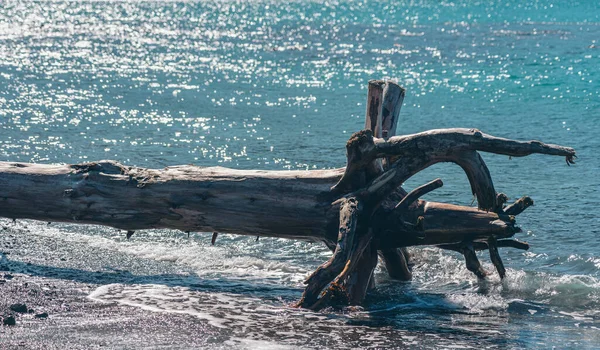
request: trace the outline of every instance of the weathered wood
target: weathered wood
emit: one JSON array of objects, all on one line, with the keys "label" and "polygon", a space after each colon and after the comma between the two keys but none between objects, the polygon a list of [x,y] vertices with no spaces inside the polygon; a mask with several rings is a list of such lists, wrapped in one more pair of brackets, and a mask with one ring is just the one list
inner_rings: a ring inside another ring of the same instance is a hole
[{"label": "weathered wood", "polygon": [[487,272],[483,268],[477,257],[477,256],[471,242],[466,242],[463,246],[461,250],[465,258],[467,269],[475,274],[478,278],[483,279],[487,276]]},{"label": "weathered wood", "polygon": [[358,240],[356,233],[358,229],[359,217],[363,210],[363,205],[353,197],[342,201],[340,207],[340,217],[338,242],[335,250],[331,258],[326,262],[317,268],[315,272],[309,276],[305,282],[307,286],[299,303],[298,306],[308,308],[319,308],[321,303],[317,304],[318,300],[318,296],[322,289],[344,270],[350,256],[355,250],[355,246]]},{"label": "weathered wood", "polygon": [[[395,163],[401,162],[403,166],[410,166],[411,161],[416,164],[411,167],[411,171],[401,170],[393,175],[396,179],[380,190],[383,192],[388,192],[414,174],[424,168],[439,162],[458,162],[460,157],[461,153],[471,151],[482,151],[518,157],[526,156],[535,153],[540,154],[564,156],[571,161],[575,155],[575,151],[571,148],[534,141],[527,142],[504,139],[485,134],[476,129],[456,129],[438,129],[410,135],[392,137],[388,140],[371,138],[369,131],[359,132],[352,136],[348,143],[347,147],[353,149],[348,155],[348,163],[342,177],[332,190],[343,193],[350,188],[353,179],[358,170],[369,164],[375,159],[390,156]],[[385,172],[395,171],[399,166],[392,165],[391,169]],[[477,189],[473,189],[474,194]]]},{"label": "weathered wood", "polygon": [[412,272],[408,264],[409,262],[408,258],[406,257],[402,248],[394,248],[392,249],[384,249],[380,250],[380,254],[384,262],[386,269],[388,273],[391,278],[403,281],[408,281],[412,279]]},{"label": "weathered wood", "polygon": [[472,150],[458,151],[454,157],[455,163],[461,167],[467,176],[474,196],[476,196],[479,209],[495,211],[497,210],[497,196],[490,173],[485,163],[478,152]]},{"label": "weathered wood", "polygon": [[[375,136],[387,140],[388,138],[396,135],[397,126],[399,115],[405,95],[405,90],[394,82],[388,81],[385,85],[381,92],[382,97],[379,101],[379,105],[371,109],[378,112],[377,118],[373,118],[367,113],[366,119],[367,121],[366,130],[371,130]],[[412,274],[408,266],[408,256],[402,253],[401,248],[383,248],[378,254],[382,259],[391,278],[397,279],[405,281],[412,279]],[[375,175],[380,175],[385,170],[389,169],[390,163],[389,156],[381,159],[376,160],[372,167],[381,170],[371,172]],[[400,188],[401,195],[405,196],[406,192]]]},{"label": "weathered wood", "polygon": [[524,196],[516,201],[512,204],[504,208],[504,213],[508,215],[517,215],[521,213],[526,209],[534,204],[533,200],[529,197],[528,196]]},{"label": "weathered wood", "polygon": [[488,238],[488,246],[489,248],[490,258],[493,264],[496,268],[499,275],[501,279],[505,279],[504,278],[506,274],[506,270],[503,263],[498,251],[497,241],[495,237],[493,236],[492,236]]},{"label": "weathered wood", "polygon": [[[266,171],[236,170],[214,167],[179,166],[162,169],[147,169],[124,166],[114,162],[104,161],[77,165],[50,165],[0,162],[0,187],[4,189],[1,197],[0,216],[12,218],[29,218],[46,221],[63,221],[106,225],[128,230],[155,228],[172,228],[184,231],[215,232],[336,241],[339,204],[334,203],[338,196],[329,192],[330,185],[338,180],[345,169],[306,171]],[[392,154],[394,148],[406,157],[399,158],[392,167],[361,190],[367,196],[384,197],[415,173],[437,162],[455,160],[455,152],[448,154],[446,150],[460,148],[470,150],[483,149],[492,150],[486,142],[494,143],[499,152],[522,155],[536,152],[566,156],[574,156],[574,149],[534,142],[520,142],[478,135],[478,131],[463,129],[451,129],[444,131],[437,130],[403,137],[392,137],[388,142],[365,137],[366,141],[381,150],[377,153]],[[449,212],[467,213],[474,216],[496,215],[493,221],[500,218],[494,213],[485,213],[469,208],[447,206]],[[423,204],[412,211],[418,216],[424,216],[427,229],[428,213],[445,205],[429,203],[428,212]],[[394,222],[396,218],[388,218],[387,224]],[[413,155],[409,151],[417,152],[420,156]]]},{"label": "weathered wood", "polygon": [[328,239],[326,208],[322,208],[320,197],[339,177],[341,170],[303,171],[246,171],[214,167],[178,166],[161,169],[146,169],[126,166],[109,161],[76,165],[50,165],[0,162],[0,216],[11,218],[27,218],[46,221],[69,222],[105,225],[129,231],[156,228],[169,228],[185,231],[214,232],[294,238],[314,240]]},{"label": "weathered wood", "polygon": [[[325,306],[340,304],[358,304],[362,302],[367,290],[371,270],[363,271],[367,268],[374,269],[375,263],[370,263],[358,269],[359,264],[366,257],[376,259],[375,251],[376,247],[370,244],[373,238],[373,230],[362,227],[351,234],[356,236],[352,245],[346,255],[346,263],[343,269],[330,284],[330,287],[323,292],[318,302],[311,308],[319,309]],[[355,275],[356,279],[349,279],[351,275]],[[366,249],[368,253],[363,255]],[[352,283],[350,286],[348,282]]]},{"label": "weathered wood", "polygon": [[[527,242],[523,242],[515,239],[503,239],[497,241],[497,247],[499,248],[503,247],[507,247],[524,250],[528,250],[530,246]],[[443,245],[438,245],[438,247],[443,249],[456,251],[457,252],[461,252],[462,244],[447,244]],[[476,251],[485,250],[489,249],[488,243],[480,241],[473,241],[472,243],[473,247]]]},{"label": "weathered wood", "polygon": [[[23,218],[46,221],[106,225],[129,231],[156,228],[167,228],[197,232],[215,232],[322,241],[332,244],[337,241],[340,202],[331,198],[327,190],[340,176],[343,169],[311,171],[243,171],[217,167],[205,168],[190,166],[169,167],[164,169],[146,169],[124,166],[115,162],[104,161],[75,165],[49,165],[0,162],[0,187],[4,189],[0,199],[0,217]],[[426,216],[424,233],[431,239],[412,238],[410,229],[397,226],[398,218],[390,218],[381,207],[376,211],[381,218],[377,223],[393,236],[393,241],[400,246],[431,244],[440,239],[439,244],[460,241],[476,227],[478,232],[494,232],[509,235],[515,232],[510,222],[503,222],[497,214],[480,211],[475,208],[453,206],[440,203],[419,201],[419,205],[404,215],[410,217]],[[464,230],[458,225],[444,225],[446,221],[457,215],[467,222],[472,218],[476,220]]]},{"label": "weathered wood", "polygon": [[382,137],[382,113],[381,109],[382,107],[383,93],[385,82],[380,80],[370,80],[368,83],[367,102],[366,107],[365,130],[371,130],[376,137]]},{"label": "weathered wood", "polygon": [[[52,165],[0,162],[0,217],[106,225],[125,230],[129,239],[137,229],[168,228],[189,232],[214,232],[211,243],[215,242],[218,232],[258,236],[278,237],[323,242],[334,251],[332,257],[310,276],[299,306],[315,309],[331,305],[361,303],[371,285],[379,251],[392,277],[407,280],[411,278],[407,246],[432,245],[461,252],[465,257],[467,268],[481,278],[486,276],[474,251],[488,248],[492,261],[502,278],[505,271],[497,247],[529,248],[526,243],[508,239],[521,230],[515,224],[515,217],[534,202],[526,196],[503,210],[506,196],[496,192],[488,169],[478,151],[491,152],[518,157],[534,153],[564,156],[571,165],[576,153],[570,148],[533,141],[523,142],[494,137],[473,129],[455,129],[433,130],[412,135],[387,137],[395,132],[404,90],[394,83],[371,82],[367,107],[367,124],[380,138],[374,138],[371,129],[353,134],[347,144],[347,165],[345,169],[306,171],[276,171],[236,170],[217,167],[175,166],[162,169],[149,169],[127,166],[111,161],[104,161],[70,165]],[[400,185],[418,172],[438,162],[455,162],[465,171],[480,208],[474,208],[420,200],[419,196],[442,185],[440,179],[407,193]]]},{"label": "weathered wood", "polygon": [[391,81],[387,81],[383,93],[383,99],[381,109],[381,120],[380,133],[374,133],[375,137],[382,138],[386,140],[396,134],[396,129],[399,115],[405,95],[405,89],[401,87],[396,83]]},{"label": "weathered wood", "polygon": [[406,211],[409,206],[422,196],[434,190],[443,186],[442,180],[438,178],[438,179],[432,181],[424,185],[420,186],[416,188],[410,192],[394,207],[394,211],[401,213],[402,212]]},{"label": "weathered wood", "polygon": [[[395,134],[398,117],[406,91],[393,81],[370,80],[368,84],[367,103],[365,122],[365,130],[370,130],[373,137],[387,139]],[[355,182],[337,186],[337,190],[347,190],[358,187],[363,187],[365,183],[373,180],[373,178],[381,174],[389,165],[389,159],[385,158],[381,159],[374,159],[363,166],[348,170],[357,173],[352,177]],[[351,138],[347,144],[347,149],[348,165],[360,163],[360,157],[368,151],[361,149],[364,145],[370,146],[364,143],[365,139],[361,136],[353,139]]]},{"label": "weathered wood", "polygon": [[519,141],[496,137],[486,134],[476,129],[452,128],[450,129],[436,129],[421,133],[393,137],[386,141],[378,139],[375,145],[374,154],[369,154],[365,161],[370,157],[378,157],[390,155],[396,159],[414,154],[415,148],[418,144],[425,146],[422,152],[427,153],[435,149],[438,153],[442,150],[447,151],[452,147],[454,151],[461,151],[474,150],[516,157],[522,157],[534,154],[540,154],[560,156],[564,156],[572,162],[576,152],[572,148],[540,142],[536,140],[530,141]]},{"label": "weathered wood", "polygon": [[378,260],[377,249],[377,244],[371,242],[363,252],[354,270],[350,272],[346,282],[346,289],[348,290],[349,302],[352,305],[359,305],[365,297],[368,290],[374,288],[374,271],[377,265]]}]

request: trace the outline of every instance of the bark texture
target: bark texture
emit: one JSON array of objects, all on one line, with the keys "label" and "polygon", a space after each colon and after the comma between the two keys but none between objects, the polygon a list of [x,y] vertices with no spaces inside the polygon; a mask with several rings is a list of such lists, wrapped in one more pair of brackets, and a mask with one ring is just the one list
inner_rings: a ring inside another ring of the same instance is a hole
[{"label": "bark texture", "polygon": [[[572,165],[576,152],[571,148],[534,141],[518,141],[495,137],[474,129],[443,129],[402,136],[394,136],[405,90],[391,82],[374,81],[369,84],[366,129],[355,133],[347,143],[347,167],[339,169],[308,171],[280,171],[236,170],[219,167],[175,166],[162,169],[148,169],[122,165],[113,161],[103,161],[71,165],[52,165],[0,162],[0,217],[106,225],[126,230],[128,238],[138,229],[167,228],[189,231],[213,232],[213,245],[218,233],[225,233],[321,241],[332,249],[333,255],[306,280],[306,289],[297,306],[315,309],[336,305],[360,304],[373,283],[372,276],[380,256],[392,278],[409,281],[411,275],[407,246],[434,245],[463,253],[467,268],[482,279],[487,275],[477,258],[476,250],[489,250],[490,258],[502,278],[506,273],[497,249],[501,246],[527,250],[528,244],[511,239],[519,231],[514,218],[534,202],[528,197],[523,197],[513,204],[505,207],[506,197],[496,192],[490,173],[479,153],[483,151],[518,157],[535,153],[562,156]],[[421,196],[444,185],[439,178],[408,193],[400,186],[412,175],[440,161],[457,163],[466,173],[479,207],[469,207],[419,200]]]}]

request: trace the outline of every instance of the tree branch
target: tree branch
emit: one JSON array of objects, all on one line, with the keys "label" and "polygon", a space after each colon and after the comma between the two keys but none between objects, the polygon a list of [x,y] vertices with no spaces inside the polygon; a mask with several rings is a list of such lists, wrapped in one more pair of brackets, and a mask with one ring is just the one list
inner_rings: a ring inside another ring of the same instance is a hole
[{"label": "tree branch", "polygon": [[438,178],[428,183],[418,187],[413,190],[406,195],[394,208],[394,212],[399,213],[403,212],[413,203],[419,198],[424,195],[434,190],[443,186],[442,180]]},{"label": "tree branch", "polygon": [[437,129],[415,134],[402,136],[395,136],[386,141],[379,139],[375,140],[375,149],[370,152],[369,157],[381,157],[385,155],[396,157],[408,156],[419,150],[424,153],[435,153],[446,152],[450,150],[459,151],[469,150],[480,151],[517,157],[521,157],[533,154],[541,154],[571,157],[575,156],[575,149],[541,142],[536,140],[530,141],[519,141],[496,137],[483,133],[477,129],[453,128],[455,129]]},{"label": "tree branch", "polygon": [[518,215],[524,211],[526,209],[534,204],[534,202],[530,197],[526,196],[524,196],[516,201],[516,202],[504,208],[504,213],[508,215]]},{"label": "tree branch", "polygon": [[[530,246],[527,242],[523,242],[515,239],[504,239],[497,241],[497,247],[499,248],[504,247],[508,247],[523,250],[528,250]],[[461,243],[451,244],[438,245],[438,248],[455,251],[457,252],[461,252]],[[487,250],[490,248],[487,242],[479,241],[475,241],[471,243],[476,251]]]},{"label": "tree branch", "polygon": [[467,176],[473,193],[477,199],[479,209],[489,211],[497,211],[497,197],[491,175],[487,166],[477,151],[469,150],[464,150],[462,151],[456,151],[452,161],[461,167]]},{"label": "tree branch", "polygon": [[408,178],[426,167],[439,162],[453,162],[469,168],[468,176],[484,179],[481,190],[476,186],[473,190],[481,199],[485,206],[495,207],[495,190],[491,196],[493,185],[487,168],[479,156],[465,156],[463,152],[476,151],[482,151],[518,157],[529,155],[534,153],[565,156],[571,160],[575,155],[575,151],[571,148],[534,141],[523,142],[494,137],[483,133],[476,129],[439,129],[411,135],[393,137],[386,141],[381,139],[374,139],[370,131],[364,130],[353,135],[347,145],[348,153],[347,167],[341,179],[331,190],[335,193],[343,193],[352,188],[351,184],[358,169],[378,158],[389,156],[393,161],[401,163],[403,167],[409,166],[409,170],[403,169],[398,170],[398,166],[394,165],[388,170],[372,181],[379,186],[373,187],[378,193],[369,192],[376,198],[381,198]]},{"label": "tree branch", "polygon": [[475,251],[471,242],[465,242],[462,247],[461,252],[464,255],[467,269],[475,274],[479,279],[483,279],[487,276],[487,272],[483,268],[476,255]]}]

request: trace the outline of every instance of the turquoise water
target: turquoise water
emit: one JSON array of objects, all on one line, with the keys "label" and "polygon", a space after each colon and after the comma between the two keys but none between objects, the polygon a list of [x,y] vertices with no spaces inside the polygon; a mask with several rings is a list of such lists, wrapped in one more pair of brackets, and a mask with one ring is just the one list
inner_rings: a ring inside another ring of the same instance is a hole
[{"label": "turquoise water", "polygon": [[[498,189],[513,199],[530,194],[537,204],[518,217],[531,251],[502,250],[508,270],[508,281],[492,280],[482,284],[467,272],[459,255],[430,248],[416,250],[415,280],[407,285],[388,280],[382,271],[377,274],[379,290],[368,299],[364,310],[309,315],[286,307],[301,295],[301,279],[328,257],[325,249],[300,243],[265,239],[257,243],[246,237],[226,237],[218,247],[210,247],[208,235],[196,234],[189,239],[176,232],[140,232],[131,243],[109,230],[73,226],[39,227],[33,236],[65,243],[73,251],[89,252],[88,245],[104,252],[109,268],[127,268],[141,275],[131,283],[109,279],[91,297],[155,311],[171,312],[185,310],[236,346],[273,344],[277,346],[342,348],[372,346],[474,347],[593,348],[600,345],[600,219],[599,166],[600,140],[600,3],[591,0],[571,3],[505,1],[501,2],[391,1],[33,2],[1,1],[0,12],[0,160],[51,163],[112,159],[131,165],[155,167],[178,164],[219,165],[235,168],[284,169],[314,169],[344,166],[344,141],[363,126],[367,80],[377,78],[394,79],[408,89],[398,128],[399,134],[446,127],[475,127],[494,135],[519,139],[535,139],[574,147],[578,152],[578,164],[568,168],[561,158],[537,156],[516,159],[484,154]],[[407,190],[439,176],[446,185],[426,197],[430,199],[468,205],[472,200],[466,176],[454,165],[436,165],[407,182]],[[181,272],[185,277],[167,283],[134,266],[147,264]],[[158,297],[179,293],[188,299],[184,304]]]}]

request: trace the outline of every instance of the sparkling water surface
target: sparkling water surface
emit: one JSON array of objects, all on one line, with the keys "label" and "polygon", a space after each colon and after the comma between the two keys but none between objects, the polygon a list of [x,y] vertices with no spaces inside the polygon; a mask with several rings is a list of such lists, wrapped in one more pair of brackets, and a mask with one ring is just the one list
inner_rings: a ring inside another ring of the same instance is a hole
[{"label": "sparkling water surface", "polygon": [[[490,134],[519,139],[535,139],[575,147],[579,156],[577,165],[568,168],[562,158],[543,156],[516,158],[484,154],[498,190],[513,199],[530,194],[537,203],[517,218],[524,231],[517,236],[533,245],[530,251],[502,250],[509,277],[480,282],[465,269],[461,256],[432,248],[414,249],[416,264],[412,283],[391,282],[383,271],[377,273],[378,290],[368,297],[364,308],[314,313],[288,307],[302,293],[302,280],[330,255],[325,247],[286,240],[223,236],[213,248],[208,233],[185,234],[167,230],[138,232],[130,242],[110,228],[30,223],[31,255],[21,258],[39,267],[36,271],[87,282],[90,271],[127,270],[127,274],[100,274],[90,298],[99,302],[113,302],[153,312],[188,314],[211,329],[215,347],[238,348],[460,347],[543,348],[595,348],[600,346],[600,215],[599,139],[600,127],[600,6],[597,1],[563,2],[541,1],[529,2],[369,1],[32,2],[0,1],[0,160],[62,164],[111,158],[129,165],[160,167],[177,164],[216,165],[248,169],[321,169],[345,165],[344,143],[350,135],[363,127],[367,80],[378,78],[394,79],[408,89],[397,132],[401,134],[446,127],[475,127]],[[456,165],[435,165],[406,182],[406,190],[440,176],[446,185],[425,198],[470,206],[472,199],[467,178]],[[55,261],[50,257],[65,254],[79,260]],[[493,270],[486,254],[481,254],[486,269]],[[47,244],[59,245],[56,251],[44,251]]]}]

